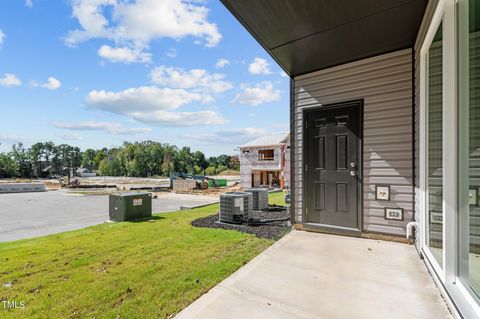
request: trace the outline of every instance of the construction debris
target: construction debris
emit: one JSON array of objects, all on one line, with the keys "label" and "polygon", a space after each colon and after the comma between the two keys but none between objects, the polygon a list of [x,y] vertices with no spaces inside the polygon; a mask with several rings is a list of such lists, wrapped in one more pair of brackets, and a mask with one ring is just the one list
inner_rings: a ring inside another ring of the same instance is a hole
[{"label": "construction debris", "polygon": [[177,193],[189,193],[193,191],[197,186],[197,184],[195,180],[191,179],[175,179],[177,180],[173,180],[173,191]]}]

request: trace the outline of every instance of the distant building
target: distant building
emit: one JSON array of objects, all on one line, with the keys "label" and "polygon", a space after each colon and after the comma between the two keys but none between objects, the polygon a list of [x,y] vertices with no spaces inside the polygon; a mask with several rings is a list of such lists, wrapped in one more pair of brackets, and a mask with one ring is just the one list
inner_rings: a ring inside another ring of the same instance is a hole
[{"label": "distant building", "polygon": [[76,175],[79,177],[95,177],[96,175],[96,173],[92,172],[87,168],[80,168],[76,170]]},{"label": "distant building", "polygon": [[240,182],[242,187],[246,188],[255,187],[276,187],[285,188],[289,187],[290,171],[290,141],[289,134],[283,133],[264,136],[258,138],[245,144],[240,146],[240,173],[241,177]]}]

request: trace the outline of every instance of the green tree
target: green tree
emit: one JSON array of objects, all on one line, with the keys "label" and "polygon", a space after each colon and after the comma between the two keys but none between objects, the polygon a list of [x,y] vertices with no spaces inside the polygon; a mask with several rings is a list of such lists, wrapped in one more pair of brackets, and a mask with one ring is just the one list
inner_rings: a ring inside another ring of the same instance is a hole
[{"label": "green tree", "polygon": [[216,168],[212,166],[210,166],[206,168],[205,171],[205,175],[210,175],[208,176],[216,175]]},{"label": "green tree", "polygon": [[219,167],[220,165],[228,167],[228,166],[230,162],[231,156],[223,154],[217,157],[217,162]]},{"label": "green tree", "polygon": [[10,154],[11,157],[15,162],[18,169],[18,173],[19,177],[24,177],[29,178],[33,177],[33,170],[31,158],[28,150],[25,149],[22,143],[17,144],[12,146],[12,150]]},{"label": "green tree", "polygon": [[200,151],[197,151],[193,153],[193,155],[194,165],[198,166],[203,170],[208,167],[208,162],[204,154]]},{"label": "green tree", "polygon": [[238,171],[240,170],[240,163],[239,156],[237,155],[230,157],[230,161],[228,166],[229,168],[230,169]]},{"label": "green tree", "polygon": [[65,174],[70,177],[79,167],[81,163],[82,159],[81,152],[79,148],[66,144],[62,144],[55,147],[55,157],[58,162],[57,165],[61,165],[61,171]]},{"label": "green tree", "polygon": [[163,161],[161,165],[162,175],[167,176],[171,173],[175,172],[177,168],[175,164],[176,160],[176,155],[178,151],[177,147],[168,144],[164,144],[163,147]]},{"label": "green tree", "polygon": [[106,176],[123,176],[125,171],[121,161],[117,158],[109,159],[105,158],[100,164],[99,167],[99,171],[101,175]]},{"label": "green tree", "polygon": [[43,172],[46,167],[43,162],[44,157],[44,144],[42,143],[36,143],[31,146],[31,147],[29,152],[32,163],[32,169],[34,173],[34,175],[38,177],[42,177],[43,176]]},{"label": "green tree", "polygon": [[217,174],[219,174],[224,171],[227,171],[228,169],[228,167],[223,165],[219,165],[217,169]]},{"label": "green tree", "polygon": [[101,150],[96,151],[96,153],[93,159],[94,168],[99,169],[100,163],[106,158],[108,153],[108,149],[104,148]]},{"label": "green tree", "polygon": [[9,155],[4,153],[0,153],[0,177],[3,178],[11,178],[19,176],[19,172],[17,164],[13,158]]},{"label": "green tree", "polygon": [[91,149],[86,149],[82,154],[81,168],[82,167],[87,168],[90,170],[94,170],[98,168],[95,164],[95,157],[97,153],[95,150]]}]

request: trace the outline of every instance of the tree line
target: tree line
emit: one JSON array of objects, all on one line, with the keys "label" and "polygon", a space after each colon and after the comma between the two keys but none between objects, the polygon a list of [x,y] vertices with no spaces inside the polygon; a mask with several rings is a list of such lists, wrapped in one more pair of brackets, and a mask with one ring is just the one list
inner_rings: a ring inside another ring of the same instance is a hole
[{"label": "tree line", "polygon": [[221,155],[207,158],[201,151],[192,152],[189,146],[180,148],[174,145],[151,141],[133,142],[125,142],[119,147],[96,149],[87,149],[82,151],[77,147],[66,144],[56,145],[52,142],[35,143],[27,149],[22,143],[14,144],[9,152],[0,152],[0,178],[43,178],[68,175],[74,173],[80,168],[84,168],[103,176],[120,176],[137,177],[168,176],[174,172],[179,172],[192,174],[215,175],[227,170],[239,170],[239,156]]}]

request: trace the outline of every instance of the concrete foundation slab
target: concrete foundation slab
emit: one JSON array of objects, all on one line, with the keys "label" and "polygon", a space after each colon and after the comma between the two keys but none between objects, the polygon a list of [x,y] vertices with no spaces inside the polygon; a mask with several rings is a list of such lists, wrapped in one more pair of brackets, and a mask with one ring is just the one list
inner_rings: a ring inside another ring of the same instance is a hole
[{"label": "concrete foundation slab", "polygon": [[[104,195],[92,196],[70,196],[63,190],[40,193],[18,194],[0,194],[0,242],[9,241],[45,235],[66,231],[78,229],[103,223],[109,219],[109,207],[108,196]],[[152,200],[152,213],[166,212],[179,210],[182,205],[190,207],[218,202],[218,197],[168,193],[159,193],[158,198]]]},{"label": "concrete foundation slab", "polygon": [[398,243],[304,232],[300,231],[293,231],[231,276],[208,292],[176,316],[177,319],[194,318],[227,318],[231,319],[240,318],[288,318],[365,319],[386,318],[452,319],[444,301],[413,246]]}]

